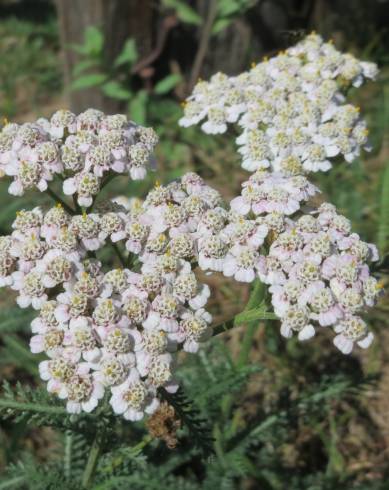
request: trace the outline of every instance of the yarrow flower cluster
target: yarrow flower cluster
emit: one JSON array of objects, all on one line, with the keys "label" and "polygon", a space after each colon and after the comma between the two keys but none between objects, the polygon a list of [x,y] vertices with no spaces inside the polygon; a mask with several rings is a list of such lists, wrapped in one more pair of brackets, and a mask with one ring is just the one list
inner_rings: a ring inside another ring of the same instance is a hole
[{"label": "yarrow flower cluster", "polygon": [[[204,308],[210,294],[209,287],[199,283],[193,270],[196,263],[197,235],[203,213],[217,208],[221,197],[195,174],[187,174],[182,180],[165,187],[158,185],[150,192],[143,204],[138,202],[128,209],[114,203],[107,203],[88,214],[69,214],[60,204],[46,211],[38,208],[18,212],[11,235],[0,238],[1,284],[18,291],[17,304],[23,308],[30,306],[39,311],[39,315],[32,323],[31,349],[33,353],[45,352],[49,359],[40,364],[40,376],[46,381],[48,390],[67,400],[68,412],[92,411],[108,389],[111,393],[110,402],[114,411],[130,420],[138,420],[158,407],[157,389],[162,387],[173,392],[179,387],[174,379],[174,354],[179,348],[194,353],[211,334],[211,316]],[[107,244],[121,242],[129,251],[129,260],[138,257],[138,266],[118,268],[105,271],[93,254]]]},{"label": "yarrow flower cluster", "polygon": [[152,157],[153,150],[158,141],[156,133],[150,128],[141,127],[130,121],[123,115],[106,115],[99,110],[89,109],[77,116],[68,110],[58,110],[49,120],[42,118],[33,123],[15,124],[6,124],[0,134],[0,172],[14,178],[9,188],[9,193],[19,197],[30,189],[37,189],[42,192],[48,189],[48,183],[58,174],[63,177],[63,192],[67,195],[75,195],[80,206],[89,207],[100,190],[104,178],[113,173],[127,174],[134,180],[145,179],[146,169]]},{"label": "yarrow flower cluster", "polygon": [[[295,46],[273,58],[252,66],[252,70],[233,77],[218,72],[209,82],[199,81],[192,94],[184,104],[184,115],[179,123],[185,127],[198,123],[206,134],[226,133],[229,124],[234,124],[240,133],[236,140],[242,159],[242,168],[254,173],[242,185],[242,193],[231,201],[228,223],[217,231],[212,239],[212,245],[218,244],[219,260],[198,262],[207,269],[222,271],[226,276],[233,275],[237,281],[250,282],[257,278],[269,285],[275,312],[281,319],[281,334],[289,338],[295,330],[300,340],[306,340],[315,334],[315,325],[332,326],[337,334],[333,342],[344,353],[350,353],[355,342],[362,347],[368,347],[374,337],[358,314],[374,304],[380,290],[377,280],[370,275],[367,262],[379,260],[376,248],[361,241],[358,235],[351,232],[351,223],[330,204],[324,204],[317,210],[317,218],[306,209],[307,201],[321,191],[306,178],[310,172],[328,171],[336,160],[351,162],[360,154],[361,147],[368,150],[366,123],[361,119],[359,108],[347,103],[344,89],[361,86],[365,79],[374,79],[378,71],[375,64],[359,61],[351,55],[338,52],[332,43],[325,43],[320,36],[313,33]],[[261,240],[241,241],[232,231],[247,229],[262,230]]]},{"label": "yarrow flower cluster", "polygon": [[193,93],[184,104],[184,115],[179,124],[185,127],[202,122],[201,127],[205,133],[213,134],[226,132],[229,124],[236,124],[241,133],[236,139],[242,158],[242,167],[249,171],[269,168],[274,171],[292,175],[329,170],[332,166],[331,160],[335,157],[342,157],[350,163],[359,155],[361,147],[368,149],[366,123],[361,119],[359,108],[347,103],[343,94],[345,87],[361,85],[365,79],[374,79],[378,72],[374,63],[361,62],[349,54],[343,54],[336,50],[332,43],[324,43],[320,36],[312,33],[303,41],[275,57],[253,66],[251,70],[233,77],[218,72],[209,82],[201,81],[195,86]]},{"label": "yarrow flower cluster", "polygon": [[[306,205],[320,190],[307,179],[308,172],[329,169],[333,158],[342,156],[350,162],[367,143],[367,132],[356,108],[346,103],[341,88],[376,76],[376,67],[337,52],[334,47],[311,34],[304,42],[234,78],[217,73],[209,83],[200,82],[187,103],[181,125],[192,125],[206,119],[201,128],[208,133],[226,132],[228,123],[238,123],[242,130],[237,140],[243,159],[243,167],[253,172],[227,208],[219,193],[193,172],[165,186],[156,184],[143,201],[120,199],[100,203],[96,198],[102,187],[116,174],[124,174],[135,180],[144,178],[158,139],[152,128],[142,128],[121,115],[108,116],[92,108],[77,116],[68,111],[58,111],[50,118],[20,125],[6,124],[0,134],[0,172],[13,178],[8,192],[18,196],[31,189],[48,190],[48,183],[59,175],[65,196],[73,196],[73,206],[62,200],[50,209],[37,208],[18,211],[10,235],[0,237],[0,286],[15,290],[20,308],[33,307],[39,314],[32,322],[31,352],[48,356],[39,366],[41,378],[47,382],[47,390],[65,401],[69,413],[91,412],[107,394],[113,411],[129,420],[139,420],[159,407],[159,390],[177,391],[175,353],[181,349],[194,354],[212,334],[211,314],[205,309],[211,290],[196,277],[197,266],[207,273],[219,272],[238,281],[250,283],[257,279],[269,285],[274,310],[281,320],[281,334],[289,338],[295,331],[301,341],[314,336],[315,328],[331,326],[335,332],[334,343],[344,353],[350,353],[355,343],[366,349],[374,337],[359,314],[375,303],[381,287],[369,271],[368,262],[378,260],[376,248],[363,242],[351,229],[351,223],[330,204],[322,204],[316,212]],[[111,245],[121,266],[100,262],[100,250]]]},{"label": "yarrow flower cluster", "polygon": [[287,223],[286,229],[270,246],[269,255],[260,258],[259,277],[264,283],[269,284],[275,313],[281,318],[281,334],[289,338],[295,332],[300,340],[305,340],[315,335],[315,327],[323,327],[332,326],[337,334],[334,339],[334,343],[343,353],[348,354],[352,351],[355,341],[361,348],[367,348],[373,340],[373,335],[359,314],[367,307],[373,305],[382,288],[378,282],[369,272],[368,262],[379,260],[376,246],[361,241],[358,235],[351,232],[351,225],[348,219],[337,213],[333,205],[324,202],[315,214],[306,214],[294,221]]}]

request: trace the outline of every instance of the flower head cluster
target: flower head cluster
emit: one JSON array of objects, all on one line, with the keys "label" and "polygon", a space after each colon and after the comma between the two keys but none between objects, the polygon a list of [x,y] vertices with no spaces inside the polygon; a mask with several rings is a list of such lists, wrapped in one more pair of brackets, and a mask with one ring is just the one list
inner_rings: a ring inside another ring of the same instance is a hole
[{"label": "flower head cluster", "polygon": [[33,123],[15,124],[6,124],[0,133],[0,169],[2,173],[11,176],[13,180],[9,188],[10,194],[20,196],[30,189],[45,191],[55,175],[60,174],[63,179],[63,192],[68,195],[76,195],[80,206],[89,207],[100,190],[102,180],[111,173],[128,174],[134,180],[144,179],[146,172],[146,168],[152,157],[152,153],[158,139],[154,130],[136,125],[123,115],[106,115],[99,110],[89,109],[77,116],[66,110],[58,110],[49,120],[42,118]]},{"label": "flower head cluster", "polygon": [[201,126],[204,132],[212,134],[226,132],[228,124],[237,124],[241,131],[236,141],[242,156],[242,167],[250,171],[269,168],[275,171],[290,175],[329,170],[332,165],[331,160],[338,155],[350,162],[358,156],[361,147],[368,148],[366,126],[359,113],[359,108],[347,103],[342,92],[351,85],[358,86],[366,79],[374,79],[378,69],[373,63],[361,62],[349,54],[343,54],[336,50],[332,43],[325,43],[319,35],[312,34],[298,44],[275,57],[253,66],[251,70],[234,77],[229,77],[221,73],[214,75],[209,82],[201,81],[195,86],[193,93],[184,105],[184,115],[180,122],[183,127],[203,122]]},{"label": "flower head cluster", "polygon": [[270,286],[274,311],[281,319],[281,334],[289,338],[295,332],[302,341],[315,335],[315,327],[323,327],[332,326],[336,334],[334,344],[345,354],[350,353],[355,342],[361,347],[367,348],[374,338],[360,315],[368,306],[373,306],[381,290],[381,286],[369,272],[368,262],[378,260],[376,246],[361,241],[358,235],[351,232],[351,225],[348,219],[337,213],[333,205],[324,202],[319,208],[316,215],[308,214],[288,223],[286,230],[277,237],[270,247],[268,256],[262,257],[259,272],[260,279]]},{"label": "flower head cluster", "polygon": [[[307,173],[330,170],[335,158],[352,162],[359,154],[361,148],[368,149],[366,124],[360,117],[360,109],[346,102],[345,89],[360,86],[365,79],[374,79],[378,73],[376,65],[358,60],[351,55],[339,53],[331,42],[325,43],[319,35],[311,34],[301,42],[275,57],[253,66],[251,70],[231,78],[219,72],[207,82],[200,81],[184,105],[184,115],[180,122],[182,126],[200,124],[203,131],[210,134],[225,133],[229,124],[235,124],[240,132],[236,140],[242,159],[242,167],[253,174],[243,183],[240,195],[232,199],[225,227],[215,232],[204,252],[213,254],[212,259],[202,260],[203,249],[199,246],[199,265],[208,270],[217,270],[240,281],[252,282],[256,277],[270,285],[275,312],[282,320],[281,334],[288,337],[296,330],[301,341],[315,335],[315,325],[332,325],[336,333],[335,344],[344,353],[351,352],[354,342],[366,348],[373,338],[362,319],[357,315],[368,306],[372,306],[379,291],[377,280],[370,275],[367,260],[378,260],[375,248],[362,242],[356,234],[351,234],[350,222],[327,203],[320,208],[317,217],[305,213],[304,206],[320,190],[307,179]],[[261,239],[249,240],[242,230],[262,230]]]},{"label": "flower head cluster", "polygon": [[[63,183],[63,194],[74,197],[74,208],[64,202],[44,211],[39,207],[18,212],[10,235],[0,237],[0,286],[17,290],[17,304],[22,308],[31,306],[40,313],[32,322],[31,352],[48,355],[38,368],[48,390],[66,400],[68,412],[92,411],[108,391],[112,410],[129,420],[137,420],[159,408],[158,389],[177,390],[174,353],[181,349],[194,354],[211,334],[211,315],[204,309],[211,292],[208,286],[199,282],[194,270],[198,266],[208,273],[217,271],[238,281],[251,282],[258,278],[269,285],[275,312],[281,319],[281,334],[289,338],[296,331],[301,341],[314,335],[316,327],[332,326],[336,334],[333,342],[343,353],[350,353],[355,343],[364,348],[374,339],[359,314],[374,304],[381,288],[366,264],[378,259],[375,247],[361,241],[351,230],[350,222],[330,204],[323,204],[316,213],[307,213],[303,205],[320,190],[307,180],[307,172],[330,169],[332,158],[342,156],[350,162],[367,143],[367,132],[358,109],[346,103],[342,88],[376,76],[376,66],[337,52],[333,46],[313,34],[298,45],[234,78],[217,73],[209,82],[199,82],[186,106],[182,126],[204,121],[201,128],[208,133],[225,133],[228,123],[237,123],[242,130],[237,140],[245,169],[253,172],[227,210],[219,193],[193,172],[165,186],[157,184],[143,200],[95,203],[95,197],[114,174],[126,174],[135,180],[144,178],[158,138],[152,129],[138,126],[122,115],[107,116],[92,108],[77,116],[68,111],[58,111],[50,118],[20,125],[6,124],[0,134],[0,172],[13,178],[8,192],[19,196],[29,189],[48,190],[48,184],[58,173]],[[108,244],[115,250],[122,266],[102,264],[95,255]]]},{"label": "flower head cluster", "polygon": [[[187,174],[181,181],[165,187],[158,185],[149,194],[143,204],[138,202],[127,209],[116,203],[104,203],[88,214],[70,214],[59,204],[46,211],[38,208],[18,212],[13,224],[13,233],[0,239],[1,285],[10,287],[18,292],[17,301],[21,308],[31,306],[40,313],[32,323],[33,336],[30,345],[33,353],[45,352],[49,359],[40,364],[41,378],[48,382],[47,389],[67,401],[68,412],[92,411],[108,389],[111,394],[110,402],[115,413],[122,414],[126,419],[137,420],[158,408],[157,388],[175,391],[178,385],[174,379],[174,352],[180,348],[194,353],[211,334],[211,316],[204,308],[210,294],[208,286],[199,283],[193,270],[196,263],[196,234],[203,214],[220,204],[220,196],[195,174]],[[116,268],[105,271],[93,254],[108,244],[119,242],[129,250],[128,259],[139,258],[137,266]]]}]

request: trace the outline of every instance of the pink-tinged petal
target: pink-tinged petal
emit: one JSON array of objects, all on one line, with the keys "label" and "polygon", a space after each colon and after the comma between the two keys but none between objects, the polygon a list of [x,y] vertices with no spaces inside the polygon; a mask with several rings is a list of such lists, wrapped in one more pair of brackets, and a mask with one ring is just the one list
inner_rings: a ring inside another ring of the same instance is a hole
[{"label": "pink-tinged petal", "polygon": [[19,181],[16,181],[12,182],[8,189],[9,194],[16,196],[21,196],[24,194],[24,190],[22,185]]},{"label": "pink-tinged petal", "polygon": [[79,205],[85,207],[89,207],[91,206],[93,202],[93,198],[92,197],[78,196],[78,197],[77,201]]},{"label": "pink-tinged petal", "polygon": [[177,381],[173,380],[170,381],[164,385],[164,389],[168,392],[171,393],[176,393],[179,388],[179,385]]},{"label": "pink-tinged petal", "polygon": [[292,336],[292,331],[290,327],[284,324],[282,324],[280,330],[281,335],[285,337],[286,338],[291,338]]},{"label": "pink-tinged petal", "polygon": [[255,277],[255,273],[253,269],[239,269],[235,274],[235,276],[234,276],[236,280],[242,282],[246,282],[248,283],[254,281]]},{"label": "pink-tinged petal", "polygon": [[153,399],[149,405],[145,408],[145,412],[148,414],[153,414],[157,409],[160,405],[160,403],[158,399],[157,398],[153,398]]},{"label": "pink-tinged petal", "polygon": [[49,369],[49,361],[45,360],[47,361],[42,361],[39,365],[39,373],[42,380],[47,381],[51,378],[51,375]]},{"label": "pink-tinged petal", "polygon": [[18,305],[22,308],[26,308],[31,305],[31,298],[27,296],[23,296],[21,295],[17,297],[16,301]]},{"label": "pink-tinged petal", "polygon": [[130,170],[130,175],[133,180],[142,180],[146,177],[147,171],[144,167],[131,167]]},{"label": "pink-tinged petal", "polygon": [[70,317],[69,310],[67,306],[68,305],[59,305],[55,310],[54,314],[58,322],[66,322],[68,321]]},{"label": "pink-tinged petal", "polygon": [[251,208],[250,204],[241,196],[238,196],[231,201],[230,206],[232,210],[240,214],[244,215],[248,214]]},{"label": "pink-tinged petal", "polygon": [[32,298],[31,304],[34,309],[37,310],[41,309],[44,304],[46,303],[48,298],[46,294],[43,295],[39,297]]},{"label": "pink-tinged petal", "polygon": [[364,349],[368,348],[370,346],[374,339],[374,334],[371,332],[369,332],[364,339],[360,340],[357,342],[358,346]]},{"label": "pink-tinged petal", "polygon": [[82,362],[78,364],[77,369],[77,374],[81,375],[85,375],[89,373],[90,369],[89,363],[85,362]]},{"label": "pink-tinged petal", "polygon": [[51,126],[50,128],[50,132],[51,136],[57,139],[59,139],[63,137],[64,133],[64,128],[61,126]]},{"label": "pink-tinged petal", "polygon": [[78,414],[82,412],[81,411],[82,407],[80,403],[68,401],[66,406],[66,410],[70,413]]},{"label": "pink-tinged petal", "polygon": [[111,397],[110,402],[111,405],[114,412],[115,413],[120,415],[124,413],[128,408],[127,402],[125,401],[119,393],[118,393]]},{"label": "pink-tinged petal", "polygon": [[159,327],[163,330],[167,332],[174,332],[178,330],[178,324],[177,320],[173,319],[161,319]]},{"label": "pink-tinged petal", "polygon": [[233,276],[235,273],[237,269],[236,259],[233,257],[226,257],[226,258],[223,263],[223,274],[228,277]]},{"label": "pink-tinged petal", "polygon": [[144,328],[149,329],[153,329],[157,327],[160,322],[160,317],[158,313],[154,312],[150,312],[146,320],[142,324]]},{"label": "pink-tinged petal", "polygon": [[101,351],[98,347],[94,349],[83,353],[83,357],[85,360],[85,361],[93,363],[97,362],[100,359],[101,355]]},{"label": "pink-tinged petal", "polygon": [[116,242],[122,240],[126,237],[126,235],[125,231],[120,231],[112,233],[111,237],[111,241],[115,243]]},{"label": "pink-tinged petal", "polygon": [[88,413],[92,412],[97,406],[98,405],[98,401],[96,398],[92,397],[91,396],[90,400],[81,404],[83,410]]},{"label": "pink-tinged petal", "polygon": [[44,350],[44,336],[40,335],[36,335],[31,338],[30,343],[30,349],[33,354],[37,354],[43,352]]},{"label": "pink-tinged petal", "polygon": [[54,379],[50,379],[48,382],[47,386],[47,390],[49,393],[53,393],[57,394],[61,391],[62,385],[60,381]]},{"label": "pink-tinged petal", "polygon": [[98,238],[93,238],[91,239],[86,239],[82,240],[82,242],[86,249],[91,251],[95,251],[99,249],[101,247],[102,243]]},{"label": "pink-tinged petal", "polygon": [[192,353],[197,353],[199,349],[199,343],[193,340],[186,340],[188,341],[184,342],[183,349],[185,352]]},{"label": "pink-tinged petal", "polygon": [[77,187],[76,182],[74,178],[68,178],[70,179],[66,179],[63,183],[63,190],[64,194],[68,195],[72,195],[77,191]]},{"label": "pink-tinged petal", "polygon": [[313,326],[311,325],[307,325],[300,331],[298,335],[298,339],[301,341],[303,341],[307,340],[311,338],[315,335],[315,330]]},{"label": "pink-tinged petal", "polygon": [[142,412],[137,411],[133,409],[128,409],[123,415],[123,417],[127,420],[133,421],[137,421],[142,420],[142,419],[144,415]]},{"label": "pink-tinged petal", "polygon": [[334,338],[333,342],[336,347],[344,354],[347,355],[351,353],[353,349],[353,342],[345,337],[341,334],[339,334]]}]

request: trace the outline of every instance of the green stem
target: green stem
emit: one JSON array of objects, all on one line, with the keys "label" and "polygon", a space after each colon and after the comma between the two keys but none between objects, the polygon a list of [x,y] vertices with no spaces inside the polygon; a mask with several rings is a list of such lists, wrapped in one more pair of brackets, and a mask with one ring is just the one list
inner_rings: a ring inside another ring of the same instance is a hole
[{"label": "green stem", "polygon": [[68,413],[65,408],[61,407],[42,405],[34,403],[27,403],[19,402],[11,400],[4,399],[0,399],[0,408],[17,410],[21,411],[39,413],[43,413],[55,415],[67,415]]},{"label": "green stem", "polygon": [[[237,368],[244,367],[248,360],[253,338],[260,320],[256,320],[248,323],[245,330],[241,350],[240,350],[237,362]],[[266,293],[266,286],[257,279],[254,283],[252,292],[243,312],[252,310],[262,304]],[[233,406],[234,398],[231,394],[228,394],[223,397],[221,404],[223,413],[225,420],[229,420],[232,407]],[[232,320],[232,326],[236,326],[237,322]],[[228,323],[228,329],[231,328],[231,319]]]},{"label": "green stem", "polygon": [[75,207],[76,213],[81,214],[82,211],[77,199],[78,199],[76,195],[77,194],[73,194],[73,203]]},{"label": "green stem", "polygon": [[121,174],[118,174],[113,172],[111,173],[110,173],[104,178],[103,179],[100,186],[99,194],[94,196],[92,204],[87,208],[89,213],[93,211],[92,210],[95,204],[98,197],[98,196],[106,185],[114,178]]},{"label": "green stem", "polygon": [[153,439],[153,437],[149,435],[147,435],[137,444],[131,448],[131,453],[134,455],[136,455],[140,453]]},{"label": "green stem", "polygon": [[123,267],[126,267],[127,265],[126,259],[125,259],[116,243],[112,242],[111,241],[112,248],[113,248],[121,263]]},{"label": "green stem", "polygon": [[53,190],[48,187],[46,190],[47,194],[57,203],[60,203],[70,214],[74,215],[75,213],[74,209],[70,206],[56,194]]},{"label": "green stem", "polygon": [[86,464],[82,478],[82,487],[86,489],[90,487],[92,483],[99,458],[101,453],[102,447],[102,443],[104,436],[103,432],[97,432],[94,440],[92,444],[88,459]]},{"label": "green stem", "polygon": [[14,488],[24,482],[25,482],[26,478],[25,476],[17,476],[19,477],[15,477],[9,480],[7,480],[2,483],[0,483],[0,490],[4,490],[10,488]]},{"label": "green stem", "polygon": [[[253,339],[256,331],[259,324],[258,320],[256,320],[247,324],[244,335],[241,349],[239,354],[237,364],[237,368],[242,367],[247,364],[252,344]],[[266,292],[266,286],[258,280],[255,281],[253,290],[246,306],[245,311],[249,311],[263,303]]]},{"label": "green stem", "polygon": [[72,452],[73,442],[73,433],[69,431],[67,431],[65,435],[64,461],[64,474],[67,479],[70,479],[71,473]]}]

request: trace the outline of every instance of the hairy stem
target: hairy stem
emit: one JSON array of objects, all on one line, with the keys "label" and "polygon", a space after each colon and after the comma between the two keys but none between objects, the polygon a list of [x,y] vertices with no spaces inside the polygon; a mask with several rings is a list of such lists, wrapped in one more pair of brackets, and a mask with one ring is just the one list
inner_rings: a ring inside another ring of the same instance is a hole
[{"label": "hairy stem", "polygon": [[153,439],[154,438],[150,435],[146,435],[140,442],[131,448],[131,453],[135,455],[139,454]]},{"label": "hairy stem", "polygon": [[[253,339],[256,331],[259,324],[258,320],[251,322],[247,324],[245,331],[241,349],[239,355],[238,359],[237,366],[240,367],[244,366],[248,361]],[[260,305],[264,300],[266,292],[266,286],[258,280],[255,281],[254,287],[247,304],[245,310],[246,311],[252,310],[255,307]]]},{"label": "hairy stem", "polygon": [[125,258],[122,254],[117,244],[113,242],[111,242],[112,248],[113,248],[121,263],[123,267],[127,267],[127,262]]},{"label": "hairy stem", "polygon": [[[253,338],[257,328],[259,320],[249,322],[246,327],[242,344],[241,350],[240,350],[237,362],[237,368],[243,367],[248,361]],[[254,283],[250,297],[242,314],[242,317],[245,312],[250,311],[262,304],[264,300],[266,292],[266,286],[257,279]],[[227,394],[222,400],[223,413],[226,419],[228,419],[233,405],[234,399],[231,394]],[[228,321],[228,329],[237,325],[236,319]],[[264,316],[269,313],[264,312]],[[230,326],[231,322],[233,326]]]},{"label": "hairy stem", "polygon": [[64,407],[46,405],[30,402],[32,403],[26,402],[27,403],[10,400],[4,398],[0,400],[0,409],[18,410],[22,412],[27,412],[42,413],[56,415],[68,415],[68,413]]},{"label": "hairy stem", "polygon": [[73,215],[75,214],[75,210],[70,206],[51,189],[49,187],[46,189],[46,193],[57,203],[60,203],[64,208],[67,211],[71,214]]},{"label": "hairy stem", "polygon": [[82,212],[80,205],[79,206],[76,194],[73,194],[73,201],[75,209],[77,213],[81,214],[81,210]]},{"label": "hairy stem", "polygon": [[26,478],[25,476],[19,476],[12,478],[3,482],[4,483],[0,483],[0,490],[5,490],[9,488],[9,489],[17,487],[24,482],[25,482]]},{"label": "hairy stem", "polygon": [[69,431],[67,431],[65,435],[64,461],[64,474],[67,479],[70,479],[71,473],[72,452],[73,442],[73,433]]},{"label": "hairy stem", "polygon": [[104,436],[103,432],[97,431],[94,440],[92,444],[87,462],[84,471],[82,478],[82,488],[89,489],[92,484],[99,457],[101,453],[102,448],[102,444]]}]

